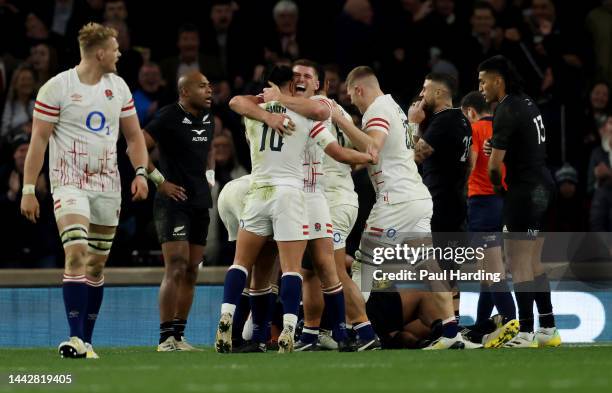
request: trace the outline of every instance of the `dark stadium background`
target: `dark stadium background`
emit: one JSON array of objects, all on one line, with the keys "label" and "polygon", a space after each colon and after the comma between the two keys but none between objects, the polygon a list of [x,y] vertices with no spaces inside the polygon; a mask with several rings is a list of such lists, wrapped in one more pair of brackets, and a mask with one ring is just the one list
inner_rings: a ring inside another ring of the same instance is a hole
[{"label": "dark stadium background", "polygon": [[[433,69],[458,73],[461,95],[476,88],[476,66],[486,57],[500,52],[514,61],[524,79],[527,93],[537,101],[545,120],[549,167],[555,175],[561,192],[552,211],[548,231],[611,231],[612,223],[611,205],[592,204],[592,199],[612,201],[612,186],[609,153],[602,151],[598,129],[610,111],[609,87],[612,82],[612,34],[605,35],[606,27],[612,25],[612,1],[490,0],[496,8],[494,26],[482,36],[492,38],[493,46],[486,51],[473,34],[475,0],[439,0],[431,2],[431,11],[415,22],[409,9],[420,9],[420,0],[312,0],[296,1],[299,11],[294,50],[284,54],[273,16],[275,0],[235,1],[233,19],[228,31],[225,63],[220,56],[210,15],[213,4],[229,2],[175,0],[154,2],[127,0],[127,19],[114,16],[113,26],[126,27],[130,41],[119,63],[119,74],[128,82],[133,93],[143,89],[137,76],[142,65],[149,61],[159,64],[166,84],[157,91],[143,93],[159,107],[175,100],[172,60],[177,56],[177,32],[189,23],[199,29],[202,70],[215,84],[213,112],[217,117],[217,183],[221,186],[251,169],[239,118],[227,106],[232,95],[258,93],[262,87],[258,77],[263,66],[304,57],[316,60],[341,79],[356,65],[368,64],[378,72],[385,92],[393,94],[404,108],[419,89],[425,74]],[[42,216],[38,225],[30,224],[19,214],[20,172],[29,126],[28,121],[17,125],[5,114],[18,104],[29,108],[39,86],[56,73],[76,65],[78,58],[76,32],[87,21],[105,22],[104,7],[121,7],[122,2],[97,0],[0,0],[0,109],[3,113],[0,144],[0,246],[0,268],[63,266],[63,256],[52,215],[50,194],[41,199]],[[124,198],[120,225],[108,266],[162,266],[152,222],[152,191],[148,202],[135,204]],[[218,216],[212,211],[207,264],[229,266],[233,254]],[[364,171],[354,172],[361,207],[355,233],[360,231],[374,196]],[[21,82],[25,105],[12,98],[11,78],[21,66],[33,70],[34,82]],[[63,35],[52,31],[55,4],[73,4]],[[133,174],[125,154],[119,162],[125,191]],[[51,67],[42,66],[32,52],[44,50],[51,47]],[[347,98],[336,80],[332,96],[346,106]],[[358,232],[349,242],[349,253],[355,248]],[[140,112],[144,128],[149,114]],[[221,188],[212,190],[215,198]]]}]

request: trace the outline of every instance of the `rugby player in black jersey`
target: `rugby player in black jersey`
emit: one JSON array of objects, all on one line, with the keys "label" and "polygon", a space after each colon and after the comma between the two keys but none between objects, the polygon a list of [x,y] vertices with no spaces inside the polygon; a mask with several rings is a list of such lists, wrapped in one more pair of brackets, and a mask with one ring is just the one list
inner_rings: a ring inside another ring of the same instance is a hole
[{"label": "rugby player in black jersey", "polygon": [[[496,191],[503,193],[502,180],[502,162],[506,167],[506,177],[507,191],[504,196],[504,223],[508,231],[505,241],[506,258],[510,265],[518,308],[520,325],[519,335],[504,345],[510,347],[558,346],[562,343],[555,324],[551,301],[550,286],[541,261],[541,256],[544,239],[538,235],[543,227],[549,207],[554,196],[554,182],[545,162],[546,156],[546,135],[542,116],[535,102],[522,92],[520,78],[510,61],[502,56],[495,56],[479,64],[479,89],[488,103],[497,102],[493,123],[493,136],[490,144],[492,148],[489,164],[489,176]],[[534,334],[533,301],[538,307],[540,327]]]}]

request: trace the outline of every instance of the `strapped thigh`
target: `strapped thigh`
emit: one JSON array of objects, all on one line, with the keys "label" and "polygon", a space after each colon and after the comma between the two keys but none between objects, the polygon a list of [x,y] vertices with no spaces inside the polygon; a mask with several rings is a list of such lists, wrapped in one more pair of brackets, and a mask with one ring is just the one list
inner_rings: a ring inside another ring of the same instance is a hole
[{"label": "strapped thigh", "polygon": [[63,247],[66,248],[66,247],[78,244],[88,244],[88,230],[86,225],[80,224],[71,224],[64,227],[60,235]]},{"label": "strapped thigh", "polygon": [[115,234],[116,233],[108,234],[95,233],[91,232],[88,238],[88,252],[93,254],[102,255],[108,255],[110,252]]}]

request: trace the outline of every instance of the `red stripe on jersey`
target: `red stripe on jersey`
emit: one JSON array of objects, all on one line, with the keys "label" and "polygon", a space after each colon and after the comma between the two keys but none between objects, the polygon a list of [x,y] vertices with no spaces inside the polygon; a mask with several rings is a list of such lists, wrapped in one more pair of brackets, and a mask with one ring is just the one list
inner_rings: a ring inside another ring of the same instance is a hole
[{"label": "red stripe on jersey", "polygon": [[35,101],[35,104],[41,106],[41,107],[53,110],[59,111],[60,109],[61,108],[57,107],[50,106],[39,101]]},{"label": "red stripe on jersey", "polygon": [[373,127],[378,127],[382,128],[386,130],[388,130],[388,126],[383,123],[368,123],[365,129]]},{"label": "red stripe on jersey", "polygon": [[316,100],[323,103],[331,110],[332,110],[332,106],[329,102],[328,100],[324,99],[318,99]]},{"label": "red stripe on jersey", "polygon": [[53,116],[58,117],[59,115],[59,113],[53,113],[45,111],[35,107],[34,110],[41,113],[49,116]]},{"label": "red stripe on jersey", "polygon": [[333,234],[333,231],[328,229],[327,232],[329,234]]},{"label": "red stripe on jersey", "polygon": [[385,182],[383,181],[379,181],[375,183],[378,185],[382,184]]},{"label": "red stripe on jersey", "polygon": [[369,120],[366,124],[366,129],[371,123],[376,122],[381,122],[386,124],[387,126],[387,128],[390,124],[388,121],[383,118],[380,118],[376,117],[378,118],[373,118]]},{"label": "red stripe on jersey", "polygon": [[303,228],[309,228],[309,225],[303,225]]},{"label": "red stripe on jersey", "polygon": [[315,138],[319,133],[323,131],[323,128],[319,130],[315,132],[315,133],[311,135],[311,138]]},{"label": "red stripe on jersey", "polygon": [[314,132],[321,130],[324,128],[324,124],[321,122],[317,122],[313,128],[312,128],[310,132],[310,136],[312,137]]},{"label": "red stripe on jersey", "polygon": [[132,105],[121,109],[122,113],[124,111],[126,111],[130,110],[134,108],[134,105]]},{"label": "red stripe on jersey", "polygon": [[382,173],[382,170],[374,173],[372,173],[372,176],[376,176]]},{"label": "red stripe on jersey", "polygon": [[304,231],[303,234],[304,235],[309,235],[309,232],[308,231]]},{"label": "red stripe on jersey", "polygon": [[129,100],[128,103],[129,104],[133,103],[134,101],[133,97],[132,99]]},{"label": "red stripe on jersey", "polygon": [[332,227],[332,224],[328,223],[326,223],[326,227]]},{"label": "red stripe on jersey", "polygon": [[379,232],[383,232],[385,230],[382,228],[370,227],[371,230]]}]

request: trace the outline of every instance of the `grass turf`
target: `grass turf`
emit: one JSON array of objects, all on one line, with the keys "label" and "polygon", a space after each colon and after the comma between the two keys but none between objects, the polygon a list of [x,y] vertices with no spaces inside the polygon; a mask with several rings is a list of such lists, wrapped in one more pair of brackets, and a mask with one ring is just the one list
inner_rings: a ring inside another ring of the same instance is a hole
[{"label": "grass turf", "polygon": [[[272,393],[375,392],[427,391],[444,392],[468,391],[472,393],[513,391],[520,392],[610,392],[612,387],[612,346],[580,346],[551,349],[477,350],[465,351],[380,351],[360,353],[313,352],[281,355],[275,353],[219,355],[209,349],[200,353],[155,353],[153,348],[98,348],[99,360],[59,359],[56,351],[49,349],[0,349],[0,392],[63,391],[86,392],[219,392],[223,393],[258,392]],[[74,382],[70,385],[12,385],[8,383],[8,374],[71,374]]]}]

